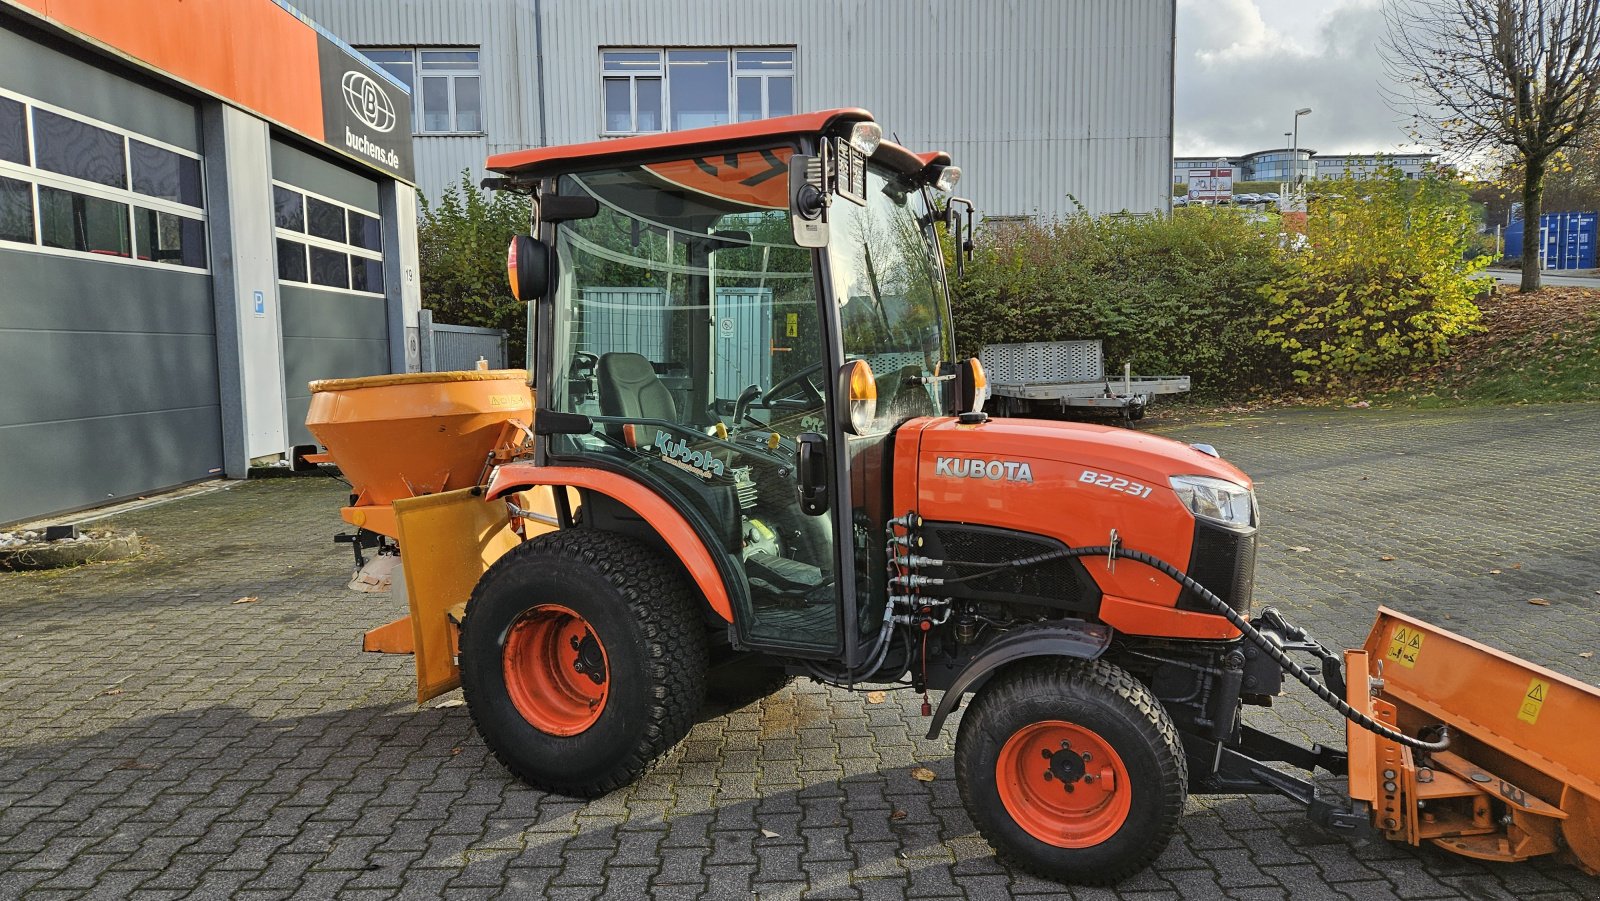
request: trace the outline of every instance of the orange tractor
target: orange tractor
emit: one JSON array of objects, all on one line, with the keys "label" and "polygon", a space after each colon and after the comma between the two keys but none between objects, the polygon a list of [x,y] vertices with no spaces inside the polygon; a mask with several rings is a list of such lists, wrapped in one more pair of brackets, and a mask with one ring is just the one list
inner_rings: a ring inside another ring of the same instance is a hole
[{"label": "orange tractor", "polygon": [[[866,111],[846,110],[492,156],[486,186],[531,198],[531,234],[513,239],[507,273],[529,312],[530,373],[445,373],[318,384],[309,424],[358,489],[344,512],[358,549],[398,558],[410,616],[368,635],[368,648],[416,653],[421,700],[460,684],[482,740],[514,775],[541,789],[587,798],[630,783],[685,735],[709,690],[772,691],[797,674],[833,685],[898,684],[943,696],[925,707],[931,738],[969,696],[954,752],[961,795],[979,831],[1015,866],[1062,881],[1108,885],[1146,867],[1166,846],[1190,793],[1282,793],[1333,830],[1376,828],[1389,838],[1502,861],[1556,853],[1592,872],[1600,868],[1600,760],[1577,725],[1600,723],[1600,695],[1592,688],[1385,609],[1364,648],[1336,654],[1270,609],[1251,611],[1258,510],[1250,478],[1208,448],[1103,426],[986,417],[982,367],[955,358],[940,231],[970,252],[973,205],[950,194],[960,173],[945,153],[916,153],[888,141]],[[1297,746],[1244,724],[1244,705],[1271,705],[1289,673],[1348,719],[1349,750]],[[1349,777],[1348,796],[1325,797],[1307,777],[1314,768]]]}]

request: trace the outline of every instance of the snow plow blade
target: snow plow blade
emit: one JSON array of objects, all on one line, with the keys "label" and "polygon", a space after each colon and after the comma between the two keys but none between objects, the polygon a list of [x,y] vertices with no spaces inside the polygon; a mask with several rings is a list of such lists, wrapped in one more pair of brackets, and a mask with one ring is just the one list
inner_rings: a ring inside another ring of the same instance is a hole
[{"label": "snow plow blade", "polygon": [[1411,736],[1437,739],[1441,725],[1449,730],[1449,750],[1421,753],[1348,723],[1350,796],[1371,806],[1373,826],[1390,839],[1416,845],[1429,842],[1451,852],[1485,860],[1516,861],[1555,854],[1591,874],[1600,873],[1600,754],[1595,751],[1595,732],[1600,729],[1600,690],[1388,608],[1382,608],[1362,649],[1346,651],[1348,700],[1355,708]]}]

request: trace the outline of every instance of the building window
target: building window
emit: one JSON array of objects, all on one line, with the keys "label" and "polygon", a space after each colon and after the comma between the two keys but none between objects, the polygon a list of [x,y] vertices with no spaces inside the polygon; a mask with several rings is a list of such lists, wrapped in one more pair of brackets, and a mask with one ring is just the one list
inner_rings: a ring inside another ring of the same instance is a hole
[{"label": "building window", "polygon": [[601,49],[602,133],[616,135],[688,129],[794,114],[794,48],[778,49],[707,48],[605,48]]},{"label": "building window", "polygon": [[37,168],[102,185],[120,188],[127,186],[123,136],[102,128],[36,107],[33,111],[34,145]]},{"label": "building window", "polygon": [[370,212],[306,192],[287,184],[274,183],[274,212],[279,280],[341,290],[380,295],[384,293],[381,219]]},{"label": "building window", "polygon": [[647,133],[663,131],[663,71],[661,50],[619,50],[602,52],[602,74],[604,105],[605,131],[609,133]]},{"label": "building window", "polygon": [[21,242],[30,244],[34,242],[34,216],[32,187],[29,183],[0,176],[0,240]]},{"label": "building window", "polygon": [[206,228],[200,155],[0,88],[0,241],[31,246],[35,252],[92,254],[98,259],[203,269],[207,267]]},{"label": "building window", "polygon": [[276,242],[278,269],[278,277],[280,281],[306,283],[308,274],[306,248],[305,244],[280,238]]},{"label": "building window", "polygon": [[136,253],[140,260],[164,262],[196,268],[204,268],[206,264],[205,229],[201,221],[167,212],[136,207],[134,213]]},{"label": "building window", "polygon": [[412,97],[414,132],[418,134],[483,133],[479,50],[475,49],[419,48],[370,48],[359,51],[369,59],[405,84]]},{"label": "building window", "polygon": [[197,207],[202,206],[200,165],[198,160],[134,139],[129,139],[129,146],[132,181],[132,189],[136,192]]},{"label": "building window", "polygon": [[27,123],[23,103],[9,98],[0,97],[0,159],[26,166],[29,162]]},{"label": "building window", "polygon": [[42,185],[38,188],[42,244],[49,247],[120,257],[131,257],[131,248],[129,238],[129,205],[106,199]]}]

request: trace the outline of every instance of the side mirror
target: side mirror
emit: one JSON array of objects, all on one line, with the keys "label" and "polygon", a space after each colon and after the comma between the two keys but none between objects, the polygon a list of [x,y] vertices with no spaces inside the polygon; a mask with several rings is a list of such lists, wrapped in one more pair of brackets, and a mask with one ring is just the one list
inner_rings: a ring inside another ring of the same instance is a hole
[{"label": "side mirror", "polygon": [[514,235],[508,248],[507,257],[507,274],[512,294],[516,299],[525,303],[541,299],[546,296],[553,286],[551,251],[548,245],[528,235]]},{"label": "side mirror", "polygon": [[545,195],[538,200],[538,217],[541,222],[550,223],[593,218],[599,215],[599,203],[596,198],[586,195],[567,196],[563,195]]},{"label": "side mirror", "polygon": [[788,197],[793,240],[797,246],[811,248],[825,247],[828,242],[828,225],[826,219],[827,198],[822,186],[821,157],[796,154],[790,157],[788,164]]}]

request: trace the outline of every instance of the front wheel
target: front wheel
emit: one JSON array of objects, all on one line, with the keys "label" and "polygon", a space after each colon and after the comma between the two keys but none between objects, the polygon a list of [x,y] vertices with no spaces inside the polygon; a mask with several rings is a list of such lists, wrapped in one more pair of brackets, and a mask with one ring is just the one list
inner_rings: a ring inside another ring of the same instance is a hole
[{"label": "front wheel", "polygon": [[955,763],[962,801],[981,833],[1005,860],[1041,878],[1086,885],[1112,885],[1148,866],[1166,848],[1186,799],[1187,768],[1175,727],[1153,694],[1124,670],[1107,662],[1048,659],[1023,661],[994,676],[971,703],[957,736]]},{"label": "front wheel", "polygon": [[579,797],[594,797],[633,781],[687,733],[704,698],[707,661],[706,633],[684,574],[656,551],[628,537],[602,531],[564,529],[519,545],[491,566],[478,583],[467,606],[461,632],[461,675],[463,692],[474,724],[490,750],[513,774],[536,788]]}]

